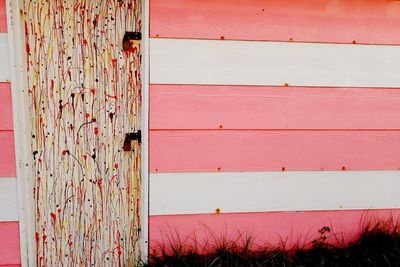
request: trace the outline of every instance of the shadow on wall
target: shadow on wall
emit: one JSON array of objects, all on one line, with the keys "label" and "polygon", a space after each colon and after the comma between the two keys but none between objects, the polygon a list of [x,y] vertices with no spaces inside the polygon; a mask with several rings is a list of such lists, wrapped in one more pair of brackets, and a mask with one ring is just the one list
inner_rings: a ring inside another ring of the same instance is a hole
[{"label": "shadow on wall", "polygon": [[[190,237],[181,238],[178,232],[171,231],[167,234],[163,243],[153,244],[153,250],[149,258],[149,263],[145,266],[400,266],[400,244],[399,217],[393,217],[383,220],[370,217],[365,217],[360,223],[360,230],[357,234],[353,234],[352,240],[347,240],[343,233],[337,232],[329,226],[323,226],[316,233],[312,233],[295,243],[288,243],[288,239],[282,239],[279,245],[258,244],[256,237],[244,231],[238,231],[236,235],[220,235],[210,232],[209,239],[197,243],[195,233]],[[312,239],[312,235],[318,238]]]}]

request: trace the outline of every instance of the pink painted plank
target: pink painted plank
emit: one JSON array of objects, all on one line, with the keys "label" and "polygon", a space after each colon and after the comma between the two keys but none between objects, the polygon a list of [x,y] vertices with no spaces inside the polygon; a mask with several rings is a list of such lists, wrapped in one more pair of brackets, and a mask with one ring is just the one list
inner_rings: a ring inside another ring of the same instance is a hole
[{"label": "pink painted plank", "polygon": [[16,176],[15,154],[14,141],[14,135],[13,131],[0,131],[0,177],[12,177]]},{"label": "pink painted plank", "polygon": [[238,86],[183,85],[150,85],[150,129],[216,129],[220,128],[227,129],[400,129],[400,90],[392,89],[362,88],[329,88],[307,87],[274,87]]},{"label": "pink painted plank", "polygon": [[224,238],[231,240],[238,240],[240,233],[244,237],[250,234],[254,239],[254,245],[261,245],[280,246],[282,241],[286,242],[287,248],[297,245],[303,245],[322,237],[318,230],[325,226],[331,227],[331,232],[326,234],[327,241],[334,243],[339,239],[348,242],[354,240],[362,229],[369,223],[373,223],[379,220],[385,220],[397,222],[400,215],[400,209],[392,209],[394,210],[322,211],[294,212],[248,213],[213,214],[195,215],[184,215],[150,216],[149,220],[150,246],[150,253],[155,253],[159,248],[161,244],[167,245],[175,242],[179,239],[187,246],[194,246],[196,241],[199,248],[207,247],[210,248],[216,241],[220,241]]},{"label": "pink painted plank", "polygon": [[343,166],[348,170],[400,170],[400,131],[347,131],[257,130],[203,130],[160,131],[152,130],[150,134],[150,172],[185,172],[222,171],[270,171],[279,170],[283,167],[287,170],[341,170]]},{"label": "pink painted plank", "polygon": [[0,32],[7,32],[7,20],[6,5],[5,0],[0,0]]},{"label": "pink painted plank", "polygon": [[10,83],[0,83],[0,131],[3,130],[13,130],[13,123],[12,106],[11,85]]},{"label": "pink painted plank", "polygon": [[311,42],[357,43],[376,44],[400,44],[400,1],[367,0],[362,1],[356,0],[255,0],[250,1],[242,0],[218,1],[212,0],[171,0],[167,1],[161,0],[150,0],[150,37],[217,39],[255,40]]},{"label": "pink painted plank", "polygon": [[0,265],[12,266],[21,265],[19,242],[19,222],[0,222]]}]

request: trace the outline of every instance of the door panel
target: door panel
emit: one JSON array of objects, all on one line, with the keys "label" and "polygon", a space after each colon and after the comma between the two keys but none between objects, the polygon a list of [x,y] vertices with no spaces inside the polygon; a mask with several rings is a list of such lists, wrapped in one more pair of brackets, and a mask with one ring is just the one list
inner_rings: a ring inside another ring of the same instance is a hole
[{"label": "door panel", "polygon": [[122,50],[122,41],[126,31],[141,32],[141,2],[137,0],[119,1],[115,0],[105,1],[79,0],[67,1],[25,0],[24,7],[27,61],[32,137],[32,153],[34,161],[35,185],[33,189],[35,205],[35,232],[37,255],[36,262],[38,266],[132,266],[142,253],[140,248],[141,236],[141,146],[136,140],[132,142],[131,151],[123,151],[122,147],[126,133],[140,130],[141,120],[141,43],[136,43],[128,51]]}]

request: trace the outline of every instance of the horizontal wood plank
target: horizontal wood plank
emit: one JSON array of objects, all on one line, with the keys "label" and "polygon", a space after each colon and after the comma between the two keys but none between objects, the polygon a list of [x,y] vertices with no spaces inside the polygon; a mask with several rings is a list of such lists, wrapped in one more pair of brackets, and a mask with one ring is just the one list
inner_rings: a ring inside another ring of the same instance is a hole
[{"label": "horizontal wood plank", "polygon": [[9,83],[1,83],[0,81],[0,131],[3,130],[13,130],[13,124],[12,105],[11,84]]},{"label": "horizontal wood plank", "polygon": [[8,82],[10,81],[10,77],[9,68],[10,70],[9,63],[8,40],[7,33],[0,33],[0,82]]},{"label": "horizontal wood plank", "polygon": [[191,84],[236,85],[262,85],[319,86],[342,87],[385,87],[396,88],[400,87],[400,46],[363,45],[326,44],[304,43],[270,42],[238,41],[194,40],[180,39],[162,39],[150,38],[150,83],[155,84]]},{"label": "horizontal wood plank", "polygon": [[400,170],[400,131],[347,131],[281,130],[187,130],[165,131],[151,130],[150,135],[150,172],[190,172],[225,171],[271,171],[284,169],[289,170],[340,170],[344,168],[348,170]]},{"label": "horizontal wood plank", "polygon": [[14,133],[11,131],[0,131],[0,177],[15,177],[16,175],[16,161],[15,156],[14,137]]},{"label": "horizontal wood plank", "polygon": [[400,195],[398,191],[400,184],[400,171],[360,171],[304,172],[225,172],[203,173],[172,173],[150,174],[150,215],[163,215],[219,213],[290,211],[323,210],[334,210],[383,209],[400,207]]},{"label": "horizontal wood plank", "polygon": [[251,40],[282,41],[318,42],[350,43],[354,42],[370,44],[400,44],[400,2],[396,1],[366,0],[332,0],[328,1],[322,0],[254,0],[250,1],[236,0],[223,1],[207,0],[150,0],[150,37],[184,38]]},{"label": "horizontal wood plank", "polygon": [[0,33],[3,32],[7,32],[7,18],[6,5],[6,1],[4,0],[0,0]]},{"label": "horizontal wood plank", "polygon": [[377,88],[335,88],[289,87],[232,86],[188,85],[150,85],[150,129],[293,129],[400,129],[400,90]]},{"label": "horizontal wood plank", "polygon": [[368,223],[373,223],[379,221],[389,221],[393,219],[395,224],[399,220],[400,209],[391,209],[389,210],[352,210],[340,211],[336,210],[328,211],[284,212],[238,213],[205,214],[149,216],[150,251],[160,250],[160,244],[168,246],[171,242],[180,240],[184,245],[189,246],[197,245],[199,250],[211,248],[216,242],[225,240],[243,242],[245,237],[252,237],[256,249],[260,245],[282,246],[283,240],[287,249],[294,245],[300,245],[307,244],[321,237],[319,230],[325,226],[329,227],[331,231],[327,236],[326,242],[331,242],[336,245],[338,236],[341,241],[349,242],[354,240]]},{"label": "horizontal wood plank", "polygon": [[17,179],[14,177],[0,177],[0,223],[6,221],[18,221],[19,217],[18,218],[17,185]]},{"label": "horizontal wood plank", "polygon": [[0,237],[1,235],[0,242],[0,266],[17,266],[21,264],[20,253],[20,249],[19,244],[20,246],[19,229],[19,224],[16,220],[15,222],[0,222]]}]

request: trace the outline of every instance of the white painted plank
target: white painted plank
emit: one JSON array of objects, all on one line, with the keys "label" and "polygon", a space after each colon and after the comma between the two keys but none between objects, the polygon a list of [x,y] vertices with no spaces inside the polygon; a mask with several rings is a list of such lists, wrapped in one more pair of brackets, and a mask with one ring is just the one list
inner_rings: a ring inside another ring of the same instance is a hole
[{"label": "white painted plank", "polygon": [[17,181],[15,177],[0,177],[0,221],[18,221],[18,206],[17,202],[18,198],[17,191]]},{"label": "white painted plank", "polygon": [[400,171],[304,171],[288,172],[253,172],[231,173],[227,172],[205,173],[153,173],[150,177],[150,215],[195,214],[213,213],[218,208],[223,212],[258,212],[281,211],[332,210],[379,209],[398,208],[400,204]]},{"label": "white painted plank", "polygon": [[214,84],[237,85],[282,85],[286,84],[300,86],[380,87],[400,87],[400,46],[336,44],[242,41],[196,40],[150,38],[150,70],[151,84]]},{"label": "white painted plank", "polygon": [[8,46],[8,42],[7,33],[0,33],[0,82],[10,81],[9,65]]}]

